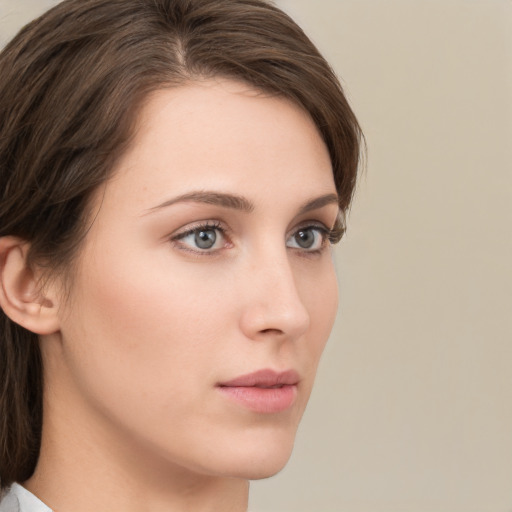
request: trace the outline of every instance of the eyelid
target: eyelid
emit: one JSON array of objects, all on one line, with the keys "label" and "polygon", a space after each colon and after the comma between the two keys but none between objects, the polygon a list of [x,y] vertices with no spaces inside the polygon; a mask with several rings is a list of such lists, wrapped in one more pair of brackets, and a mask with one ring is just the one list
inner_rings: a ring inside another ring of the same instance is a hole
[{"label": "eyelid", "polygon": [[[224,225],[222,221],[209,219],[194,222],[181,228],[166,238],[181,250],[200,256],[212,256],[233,245],[230,239],[228,227]],[[295,247],[289,248],[306,253],[312,254],[319,253],[329,245],[335,244],[339,242],[344,232],[344,226],[342,220],[338,217],[333,228],[329,228],[323,221],[310,219],[302,221],[291,230],[286,236],[286,243],[301,230],[312,229],[318,231],[323,240],[322,246],[317,249],[311,249]],[[206,249],[196,248],[179,241],[201,230],[214,230],[219,232],[224,242],[222,248]]]},{"label": "eyelid", "polygon": [[339,211],[333,226],[329,228],[324,221],[313,219],[303,221],[294,227],[287,239],[295,234],[302,229],[306,229],[311,228],[319,230],[324,239],[322,247],[316,250],[301,249],[297,248],[291,248],[302,252],[306,255],[313,255],[318,254],[328,247],[335,245],[340,242],[345,232],[345,215]]},{"label": "eyelid", "polygon": [[322,232],[332,244],[338,243],[342,235],[341,231],[338,227],[337,221],[333,227],[334,228],[329,228],[324,222],[316,220],[311,220],[302,222],[293,229],[289,236],[292,236],[296,233],[302,229],[316,229]]},{"label": "eyelid", "polygon": [[202,229],[205,230],[210,229],[214,230],[218,230],[224,232],[225,230],[219,221],[215,220],[205,220],[203,221],[198,221],[181,228],[174,233],[170,235],[170,239],[180,239],[197,231]]},{"label": "eyelid", "polygon": [[335,245],[340,242],[346,230],[345,213],[339,210],[335,220],[333,224],[332,221],[327,224],[322,220],[311,220],[300,223],[296,229],[304,228],[310,226],[314,227],[319,226],[320,228],[325,230],[328,239],[331,245]]},{"label": "eyelid", "polygon": [[298,230],[308,228],[314,228],[323,229],[327,231],[331,231],[330,230],[327,225],[323,222],[319,220],[308,219],[310,220],[306,220],[302,221],[296,225],[295,225],[291,231],[291,233],[297,232]]},{"label": "eyelid", "polygon": [[[321,255],[331,244],[331,239],[330,235],[331,231],[323,222],[316,220],[309,220],[301,223],[294,227],[293,231],[286,237],[286,246],[290,249],[303,257],[313,257]],[[320,237],[320,240],[316,239],[312,247],[301,247],[294,239],[299,232],[310,230],[317,232],[314,237]]]},{"label": "eyelid", "polygon": [[[167,237],[178,249],[199,256],[212,256],[233,244],[229,241],[229,229],[223,225],[219,220],[204,220],[202,221],[198,221],[181,228]],[[219,232],[225,244],[221,248],[209,249],[194,248],[180,241],[181,240],[201,230],[206,231],[213,230]]]}]

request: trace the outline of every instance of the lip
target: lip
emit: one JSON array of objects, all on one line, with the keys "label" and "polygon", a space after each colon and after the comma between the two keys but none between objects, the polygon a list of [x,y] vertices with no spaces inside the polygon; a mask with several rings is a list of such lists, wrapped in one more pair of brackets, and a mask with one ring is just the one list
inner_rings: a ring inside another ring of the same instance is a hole
[{"label": "lip", "polygon": [[290,408],[294,402],[297,395],[297,386],[300,380],[299,374],[294,370],[288,370],[280,373],[270,369],[263,369],[252,373],[240,376],[228,381],[224,382],[218,384],[218,388],[221,393],[229,399],[252,411],[260,413],[275,413],[284,411]]}]

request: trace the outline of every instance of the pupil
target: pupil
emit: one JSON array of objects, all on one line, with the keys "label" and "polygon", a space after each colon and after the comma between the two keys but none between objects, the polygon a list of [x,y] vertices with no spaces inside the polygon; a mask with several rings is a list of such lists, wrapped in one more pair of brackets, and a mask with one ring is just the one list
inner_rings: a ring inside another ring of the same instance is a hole
[{"label": "pupil", "polygon": [[296,236],[296,240],[299,246],[303,248],[310,248],[314,244],[315,238],[313,232],[310,230],[305,230],[303,231],[299,231]]},{"label": "pupil", "polygon": [[198,248],[204,249],[208,249],[214,246],[216,239],[216,234],[214,230],[208,230],[206,231],[199,231],[195,236],[195,241]]}]

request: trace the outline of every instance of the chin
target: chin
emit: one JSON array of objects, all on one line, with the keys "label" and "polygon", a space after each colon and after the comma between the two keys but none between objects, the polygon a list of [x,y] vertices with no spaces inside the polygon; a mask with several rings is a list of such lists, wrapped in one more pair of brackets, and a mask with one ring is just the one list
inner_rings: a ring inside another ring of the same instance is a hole
[{"label": "chin", "polygon": [[290,458],[291,451],[288,457],[278,463],[270,463],[264,464],[260,467],[256,467],[252,468],[244,478],[248,480],[260,480],[272,477],[279,473],[283,469]]},{"label": "chin", "polygon": [[291,449],[288,453],[274,454],[264,459],[260,457],[256,458],[251,458],[238,462],[236,466],[227,470],[225,475],[227,476],[249,480],[259,480],[268,478],[273,476],[280,472],[285,466],[289,459],[291,454]]},{"label": "chin", "polygon": [[257,480],[271,477],[280,472],[286,465],[291,455],[294,446],[295,432],[284,435],[271,435],[267,432],[263,432],[258,435],[251,435],[252,439],[246,439],[245,442],[233,443],[230,448],[229,453],[224,454],[229,456],[224,458],[224,464],[223,473],[230,476],[250,480]]}]

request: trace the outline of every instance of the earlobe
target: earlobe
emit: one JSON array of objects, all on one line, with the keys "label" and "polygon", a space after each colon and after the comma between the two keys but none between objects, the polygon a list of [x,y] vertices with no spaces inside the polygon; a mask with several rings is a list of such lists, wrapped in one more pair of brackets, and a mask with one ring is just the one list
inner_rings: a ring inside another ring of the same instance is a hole
[{"label": "earlobe", "polygon": [[4,312],[10,319],[28,330],[41,335],[51,334],[59,330],[59,321],[56,300],[47,294],[39,288],[38,276],[27,264],[28,243],[16,237],[1,237],[0,242],[0,306]]}]

